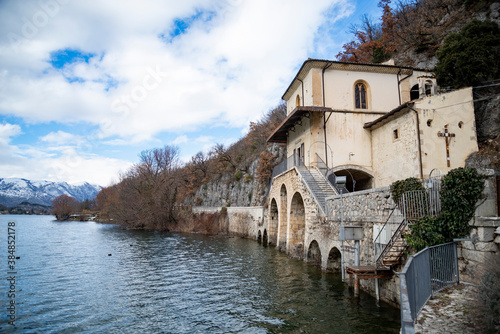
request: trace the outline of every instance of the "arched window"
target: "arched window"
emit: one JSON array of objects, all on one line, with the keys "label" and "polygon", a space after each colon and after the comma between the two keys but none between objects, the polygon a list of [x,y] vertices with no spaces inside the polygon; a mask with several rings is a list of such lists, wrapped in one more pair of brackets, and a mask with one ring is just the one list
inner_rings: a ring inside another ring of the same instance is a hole
[{"label": "arched window", "polygon": [[296,100],[296,107],[302,106],[301,105],[301,100],[299,95],[297,93]]},{"label": "arched window", "polygon": [[433,92],[433,85],[432,81],[428,80],[425,83],[425,93],[427,96],[434,95],[432,94]]},{"label": "arched window", "polygon": [[366,86],[363,82],[359,82],[355,84],[355,108],[358,109],[366,109],[368,108],[367,97],[367,91]]},{"label": "arched window", "polygon": [[411,88],[410,93],[410,100],[420,99],[418,98],[420,97],[419,90],[419,86],[420,85],[416,84]]}]

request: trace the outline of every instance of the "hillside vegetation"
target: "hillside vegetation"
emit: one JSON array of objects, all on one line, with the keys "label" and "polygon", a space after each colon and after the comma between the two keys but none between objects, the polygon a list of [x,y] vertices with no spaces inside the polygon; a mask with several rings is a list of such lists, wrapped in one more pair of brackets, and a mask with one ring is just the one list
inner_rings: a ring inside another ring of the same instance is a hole
[{"label": "hillside vegetation", "polygon": [[[257,205],[263,204],[273,167],[282,159],[283,150],[274,145],[268,147],[266,139],[285,117],[286,109],[283,103],[266,113],[259,122],[251,122],[248,134],[237,142],[227,147],[221,144],[216,144],[207,152],[200,152],[193,156],[190,162],[182,164],[179,160],[179,150],[175,147],[167,146],[141,152],[140,161],[123,175],[119,183],[103,190],[96,196],[96,205],[101,214],[101,219],[116,222],[132,228],[141,228],[182,231],[216,233],[218,229],[211,227],[217,217],[201,217],[202,222],[194,220],[190,212],[190,205],[230,206]],[[209,189],[214,191],[214,194],[206,195]]]}]

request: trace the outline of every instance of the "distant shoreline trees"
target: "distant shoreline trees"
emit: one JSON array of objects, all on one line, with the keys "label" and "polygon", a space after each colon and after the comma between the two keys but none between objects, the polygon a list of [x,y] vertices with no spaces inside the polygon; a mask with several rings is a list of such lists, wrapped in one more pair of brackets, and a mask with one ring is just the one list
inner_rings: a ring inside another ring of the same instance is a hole
[{"label": "distant shoreline trees", "polygon": [[51,211],[53,215],[55,215],[57,220],[62,221],[69,220],[71,215],[78,210],[78,200],[72,197],[65,195],[61,195],[57,197],[52,201],[52,209]]}]

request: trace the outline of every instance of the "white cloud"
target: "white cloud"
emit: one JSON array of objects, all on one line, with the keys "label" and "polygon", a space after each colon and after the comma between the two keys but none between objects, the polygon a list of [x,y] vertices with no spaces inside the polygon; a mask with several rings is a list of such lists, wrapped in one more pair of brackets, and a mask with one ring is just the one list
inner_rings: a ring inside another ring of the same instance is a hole
[{"label": "white cloud", "polygon": [[9,143],[12,137],[19,135],[22,133],[21,128],[19,125],[15,124],[3,123],[5,124],[0,124],[0,145],[5,145]]},{"label": "white cloud", "polygon": [[[8,70],[2,74],[0,85],[0,110],[37,122],[48,121],[67,122],[84,121],[96,124],[111,122],[114,126],[103,129],[105,135],[116,135],[147,140],[162,131],[179,131],[200,127],[208,122],[216,121],[233,126],[244,126],[277,102],[282,93],[284,80],[290,80],[292,67],[305,58],[313,46],[315,34],[319,25],[327,20],[322,13],[338,3],[341,12],[345,6],[342,1],[326,1],[305,2],[301,0],[263,1],[153,1],[139,4],[133,1],[84,2],[62,1],[52,17],[43,6],[36,3],[0,15],[0,19],[17,13],[18,21],[10,17],[10,29],[22,36],[23,16],[36,24],[44,11],[48,19],[47,25],[38,24],[37,32],[17,50],[8,47],[0,56]],[[60,71],[53,69],[48,62],[50,52],[70,47],[97,55],[88,62],[70,64]],[[218,11],[209,22],[194,22],[189,29],[168,44],[157,37],[162,33],[168,35],[175,18],[189,17],[200,11]],[[86,81],[69,83],[66,77],[77,77]],[[110,80],[119,85],[106,91]],[[4,48],[10,43],[4,40]]]},{"label": "white cloud", "polygon": [[49,142],[47,143],[62,145],[72,143],[70,144],[75,144],[82,141],[84,137],[75,135],[62,131],[58,131],[56,132],[51,132],[45,136],[41,137],[40,140],[44,142]]},{"label": "white cloud", "polygon": [[[21,134],[21,127],[10,124],[0,125],[0,153],[13,161],[0,165],[0,175],[27,173],[23,176],[46,173],[49,178],[67,177],[72,182],[87,180],[103,183],[110,179],[109,174],[130,164],[121,160],[113,160],[95,152],[101,144],[127,147],[130,143],[156,142],[156,136],[165,132],[176,133],[174,144],[195,145],[197,150],[207,151],[215,144],[213,136],[201,136],[190,142],[184,132],[195,133],[209,127],[245,128],[276,104],[301,62],[319,48],[327,55],[332,49],[322,46],[322,38],[335,20],[352,12],[352,1],[342,0],[251,0],[159,0],[143,2],[128,0],[89,1],[47,0],[27,2],[21,6],[14,0],[0,2],[0,19],[5,33],[0,36],[0,114],[23,118],[24,122],[38,124],[50,122],[69,124],[83,122],[100,127],[98,133],[88,135],[92,140],[63,131],[55,131],[36,139],[51,147],[19,147],[8,144],[11,137]],[[52,54],[65,48],[96,55],[86,61],[70,63],[58,70],[50,64]],[[169,38],[175,19],[191,18],[189,27],[173,39]],[[222,140],[225,145],[235,142],[233,137]],[[80,162],[77,166],[65,163],[72,160]],[[31,169],[36,158],[37,171]]]},{"label": "white cloud", "polygon": [[177,145],[181,144],[186,143],[189,141],[188,137],[185,135],[181,135],[183,136],[180,136],[174,139],[172,142],[173,145]]}]

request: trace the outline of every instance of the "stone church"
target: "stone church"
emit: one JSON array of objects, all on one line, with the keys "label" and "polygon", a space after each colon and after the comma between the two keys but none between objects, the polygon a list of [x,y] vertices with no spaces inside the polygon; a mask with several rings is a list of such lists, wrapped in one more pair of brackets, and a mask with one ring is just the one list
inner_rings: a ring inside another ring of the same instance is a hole
[{"label": "stone church", "polygon": [[[433,73],[425,69],[397,66],[393,64],[361,64],[324,60],[308,59],[303,64],[282,97],[287,103],[287,117],[268,138],[268,142],[286,144],[287,159],[275,168],[268,200],[268,209],[264,233],[269,243],[295,257],[307,259],[317,253],[323,269],[337,266],[330,259],[336,258],[341,249],[338,226],[330,222],[339,219],[338,209],[332,209],[328,201],[340,194],[386,193],[381,199],[373,198],[353,207],[351,214],[358,215],[355,222],[370,220],[370,234],[387,218],[389,207],[394,205],[389,198],[388,186],[395,181],[413,177],[425,179],[434,171],[445,174],[452,169],[464,166],[466,157],[478,150],[476,136],[472,88],[446,92],[438,88]],[[336,181],[339,176],[345,176],[347,183],[340,186]],[[360,211],[368,207],[374,207],[369,211]],[[366,242],[367,249],[373,246]]]}]

